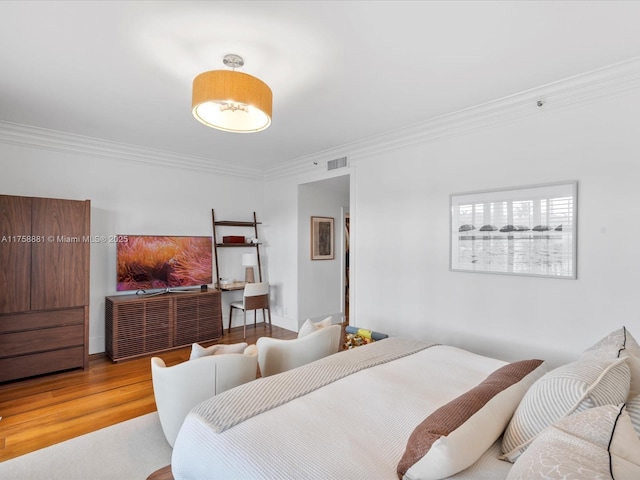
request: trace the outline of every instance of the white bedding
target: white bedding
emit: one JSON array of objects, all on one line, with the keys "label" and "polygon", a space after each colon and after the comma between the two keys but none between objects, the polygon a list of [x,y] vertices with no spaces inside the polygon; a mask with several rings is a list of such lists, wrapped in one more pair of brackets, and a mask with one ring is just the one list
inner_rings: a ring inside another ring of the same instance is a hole
[{"label": "white bedding", "polygon": [[[355,373],[296,399],[246,420],[220,433],[216,433],[193,412],[188,415],[175,443],[172,460],[172,472],[176,480],[186,479],[201,480],[217,478],[226,479],[397,479],[396,468],[412,431],[422,420],[437,408],[474,387],[506,362],[474,354],[451,346],[434,346],[408,356]],[[497,459],[498,451],[494,446],[478,464],[479,470],[459,474],[460,478],[505,479],[511,465]]]}]

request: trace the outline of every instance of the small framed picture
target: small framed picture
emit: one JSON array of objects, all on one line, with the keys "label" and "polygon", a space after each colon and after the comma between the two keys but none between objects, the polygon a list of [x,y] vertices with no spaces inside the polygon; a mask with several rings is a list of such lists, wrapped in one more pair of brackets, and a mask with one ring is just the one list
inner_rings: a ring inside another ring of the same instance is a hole
[{"label": "small framed picture", "polygon": [[311,260],[330,260],[334,259],[334,218],[328,217],[321,217],[311,216]]}]

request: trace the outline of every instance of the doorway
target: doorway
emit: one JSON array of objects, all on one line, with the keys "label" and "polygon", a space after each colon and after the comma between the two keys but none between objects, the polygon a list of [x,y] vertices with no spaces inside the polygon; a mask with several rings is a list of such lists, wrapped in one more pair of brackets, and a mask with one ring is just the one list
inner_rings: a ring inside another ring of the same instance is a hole
[{"label": "doorway", "polygon": [[[352,252],[350,252],[350,236],[352,221],[349,214],[350,206],[350,174],[298,185],[299,264],[298,262],[298,308],[297,317],[299,322],[303,319],[311,318],[315,320],[331,315],[335,322],[347,323],[349,315],[353,316],[353,309],[349,308],[349,298],[353,288],[353,279],[348,270],[353,264]],[[312,216],[317,216],[333,218],[333,231],[334,251],[331,259],[314,260],[310,258],[309,248],[310,242],[309,223]]]}]

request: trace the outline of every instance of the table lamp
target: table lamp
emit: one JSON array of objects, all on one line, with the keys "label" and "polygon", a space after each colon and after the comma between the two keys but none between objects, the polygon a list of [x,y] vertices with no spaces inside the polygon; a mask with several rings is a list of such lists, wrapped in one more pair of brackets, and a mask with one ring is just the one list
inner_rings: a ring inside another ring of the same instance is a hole
[{"label": "table lamp", "polygon": [[253,267],[257,264],[257,255],[254,253],[247,253],[242,255],[242,264],[245,268],[245,283],[255,283],[254,271]]}]

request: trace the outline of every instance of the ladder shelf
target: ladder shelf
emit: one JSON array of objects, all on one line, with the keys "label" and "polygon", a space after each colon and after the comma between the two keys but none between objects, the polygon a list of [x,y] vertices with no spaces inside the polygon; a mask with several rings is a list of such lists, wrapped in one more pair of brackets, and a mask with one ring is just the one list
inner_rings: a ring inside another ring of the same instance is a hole
[{"label": "ladder shelf", "polygon": [[[219,284],[221,276],[219,271],[218,248],[236,248],[240,247],[249,248],[255,248],[257,260],[259,282],[262,282],[262,272],[260,254],[260,248],[261,243],[258,240],[258,231],[257,226],[261,224],[257,219],[255,211],[253,213],[253,221],[240,221],[216,220],[214,208],[212,211],[213,236],[214,246],[214,250],[216,269],[216,284],[217,288],[223,291],[236,290],[243,287],[235,286],[231,288],[226,288]],[[219,242],[217,232],[218,228],[224,227],[242,227],[253,228],[254,233],[255,243],[229,243]]]}]

